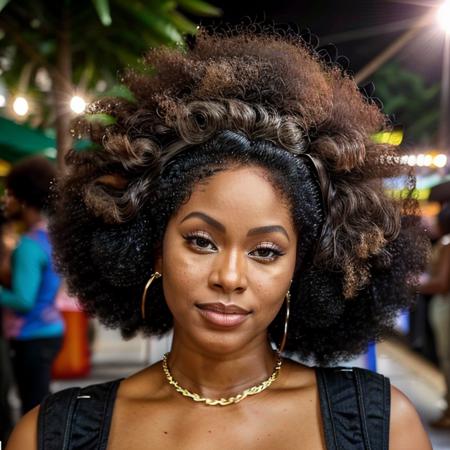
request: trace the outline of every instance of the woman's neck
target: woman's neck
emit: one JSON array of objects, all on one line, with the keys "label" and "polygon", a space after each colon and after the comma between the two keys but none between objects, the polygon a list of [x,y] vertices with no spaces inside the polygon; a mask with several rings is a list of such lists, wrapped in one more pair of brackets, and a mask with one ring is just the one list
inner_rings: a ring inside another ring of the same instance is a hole
[{"label": "woman's neck", "polygon": [[47,221],[44,215],[39,211],[33,208],[26,208],[23,213],[23,219],[25,226],[27,230],[32,230],[38,228],[45,228],[47,225]]},{"label": "woman's neck", "polygon": [[271,348],[266,338],[238,351],[225,354],[202,350],[186,344],[186,339],[179,339],[175,331],[172,347],[168,361],[170,372],[179,385],[201,396],[214,399],[233,396],[248,388],[259,384],[272,374],[277,360],[277,355]]}]

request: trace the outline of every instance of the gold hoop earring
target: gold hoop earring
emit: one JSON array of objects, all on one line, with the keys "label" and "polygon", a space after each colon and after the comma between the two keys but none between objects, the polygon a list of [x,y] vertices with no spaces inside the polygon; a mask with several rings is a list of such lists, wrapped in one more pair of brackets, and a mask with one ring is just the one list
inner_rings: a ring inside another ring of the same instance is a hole
[{"label": "gold hoop earring", "polygon": [[284,327],[284,331],[282,340],[277,352],[281,355],[284,350],[287,338],[288,326],[290,311],[290,293],[289,290],[286,294],[285,298],[286,308],[286,313]]},{"label": "gold hoop earring", "polygon": [[154,280],[161,277],[162,275],[158,272],[154,272],[150,277],[146,284],[146,285],[143,292],[141,303],[141,311],[142,319],[145,320],[145,307],[147,292]]}]

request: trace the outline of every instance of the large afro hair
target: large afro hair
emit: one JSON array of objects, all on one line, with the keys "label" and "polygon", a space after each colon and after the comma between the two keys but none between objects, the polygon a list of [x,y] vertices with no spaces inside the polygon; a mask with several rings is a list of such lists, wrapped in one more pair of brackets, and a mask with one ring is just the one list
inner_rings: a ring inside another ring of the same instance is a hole
[{"label": "large afro hair", "polygon": [[[300,237],[296,270],[291,290],[291,314],[286,351],[325,365],[362,352],[369,342],[381,338],[392,326],[398,312],[411,304],[416,276],[423,269],[428,247],[418,224],[416,201],[412,197],[414,181],[392,145],[376,143],[372,136],[390,125],[375,103],[361,94],[352,78],[339,67],[324,60],[299,37],[245,32],[211,33],[201,30],[190,48],[151,50],[144,59],[144,70],[126,72],[122,77],[135,99],[107,98],[92,104],[87,115],[77,124],[77,132],[90,138],[96,146],[89,151],[71,152],[68,158],[69,173],[59,180],[57,191],[57,211],[50,220],[57,265],[85,309],[108,326],[120,328],[125,338],[140,332],[161,335],[173,327],[160,282],[153,283],[146,308],[147,320],[143,320],[140,312],[141,296],[170,218],[188,197],[197,183],[233,166],[253,165],[264,168],[274,186],[288,203]],[[383,178],[404,176],[406,186],[402,196],[395,199],[385,194]],[[284,315],[283,308],[270,327],[270,336],[277,343],[282,334]],[[106,115],[114,123],[107,125],[95,120]]]}]

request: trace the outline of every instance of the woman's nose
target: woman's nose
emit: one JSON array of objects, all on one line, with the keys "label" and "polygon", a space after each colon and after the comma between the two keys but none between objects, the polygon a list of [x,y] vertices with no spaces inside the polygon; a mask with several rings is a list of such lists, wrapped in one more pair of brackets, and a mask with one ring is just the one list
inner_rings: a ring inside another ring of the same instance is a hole
[{"label": "woman's nose", "polygon": [[235,248],[234,250],[220,252],[217,256],[212,270],[210,276],[210,284],[212,288],[221,289],[224,293],[239,292],[244,291],[247,287],[247,262],[245,256]]}]

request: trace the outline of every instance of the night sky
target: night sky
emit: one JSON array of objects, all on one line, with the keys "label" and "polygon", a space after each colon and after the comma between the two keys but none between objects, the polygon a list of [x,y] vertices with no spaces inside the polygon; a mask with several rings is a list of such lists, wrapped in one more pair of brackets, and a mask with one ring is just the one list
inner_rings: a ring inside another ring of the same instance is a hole
[{"label": "night sky", "polygon": [[[253,20],[290,24],[301,29],[308,28],[319,37],[322,45],[332,42],[337,46],[339,53],[349,57],[351,71],[356,72],[403,33],[407,30],[413,21],[429,11],[431,6],[438,4],[438,1],[422,0],[400,0],[396,1],[382,0],[377,1],[363,0],[358,1],[340,0],[335,1],[325,0],[308,1],[294,0],[281,0],[250,2],[243,0],[210,0],[210,2],[222,8],[224,14],[221,20],[230,23],[239,23],[245,16]],[[395,57],[402,65],[423,75],[430,82],[439,81],[441,72],[443,41],[443,32],[435,24],[425,28]],[[371,28],[380,27],[391,27],[396,31],[374,30],[374,34],[370,35]],[[348,32],[356,30],[362,31],[352,39]],[[403,29],[395,29],[403,26]]]}]

